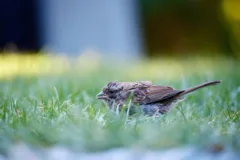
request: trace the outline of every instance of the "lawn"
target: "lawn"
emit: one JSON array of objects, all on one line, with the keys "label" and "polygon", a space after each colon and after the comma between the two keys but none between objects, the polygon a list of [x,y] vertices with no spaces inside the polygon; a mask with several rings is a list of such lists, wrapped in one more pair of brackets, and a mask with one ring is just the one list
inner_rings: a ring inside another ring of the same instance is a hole
[{"label": "lawn", "polygon": [[[216,144],[236,149],[240,148],[240,62],[229,58],[220,57],[210,58],[206,57],[184,58],[161,58],[153,60],[140,59],[132,62],[126,61],[119,62],[103,60],[99,55],[86,55],[70,60],[63,57],[40,55],[31,56],[5,55],[0,56],[0,147],[2,151],[21,141],[34,147],[49,147],[57,145],[65,146],[72,149],[88,151],[99,151],[118,147],[131,147],[156,149],[190,145],[202,147],[210,147]],[[152,80],[154,84],[169,85],[177,89],[181,89],[193,86],[206,81],[215,80],[222,80],[221,84],[200,90],[187,96],[185,100],[175,105],[170,112],[160,117],[134,116],[130,117],[123,113],[116,115],[108,111],[105,105],[95,98],[97,94],[105,84],[112,80],[119,81],[129,81]]]}]

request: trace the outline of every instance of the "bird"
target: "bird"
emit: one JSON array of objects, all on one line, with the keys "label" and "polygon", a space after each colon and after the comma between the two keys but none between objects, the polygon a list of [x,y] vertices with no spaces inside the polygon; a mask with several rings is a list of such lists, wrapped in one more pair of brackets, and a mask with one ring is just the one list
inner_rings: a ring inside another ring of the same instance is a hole
[{"label": "bird", "polygon": [[[103,88],[100,93],[97,94],[96,98],[103,101],[108,107],[112,111],[117,112],[121,111],[124,107],[130,110],[128,107],[131,107],[131,114],[134,114],[136,112],[136,108],[140,108],[140,110],[143,114],[148,116],[161,115],[167,113],[171,108],[172,104],[179,101],[184,98],[185,95],[193,92],[199,89],[210,86],[215,85],[220,83],[222,81],[217,80],[213,81],[207,82],[185,89],[178,90],[168,86],[157,85],[153,85],[151,81],[147,81],[125,82],[121,82],[113,81],[115,82],[110,82],[105,86]],[[130,102],[131,102],[131,105],[125,105]]]}]

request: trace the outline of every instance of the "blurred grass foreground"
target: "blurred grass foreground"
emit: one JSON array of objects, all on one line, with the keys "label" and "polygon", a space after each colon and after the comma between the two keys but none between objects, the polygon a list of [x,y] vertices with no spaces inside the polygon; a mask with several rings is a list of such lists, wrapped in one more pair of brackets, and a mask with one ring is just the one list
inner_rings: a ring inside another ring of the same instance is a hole
[{"label": "blurred grass foreground", "polygon": [[[189,145],[193,145],[201,147],[208,147],[216,144],[235,149],[240,149],[240,86],[239,61],[222,57],[214,58],[202,57],[180,59],[166,58],[161,58],[154,60],[140,60],[129,63],[125,61],[120,63],[103,60],[99,54],[85,54],[73,60],[58,56],[42,55],[0,55],[0,145],[3,150],[14,144],[21,142],[37,147],[47,147],[57,145],[62,145],[71,148],[89,151],[97,151],[111,148],[124,147],[150,148],[155,149]],[[97,100],[95,96],[105,84],[112,80],[125,81],[151,80],[156,84],[169,85],[179,89],[192,86],[209,80],[223,80],[220,85],[203,89],[187,97],[185,101],[179,103],[167,114],[160,117],[153,117],[137,116],[129,117],[123,114],[117,116],[109,113],[103,103]]]}]

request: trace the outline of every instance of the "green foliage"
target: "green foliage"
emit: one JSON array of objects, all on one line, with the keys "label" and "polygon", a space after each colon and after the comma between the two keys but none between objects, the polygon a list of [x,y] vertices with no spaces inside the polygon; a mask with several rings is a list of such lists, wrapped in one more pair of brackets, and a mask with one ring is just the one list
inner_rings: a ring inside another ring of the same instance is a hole
[{"label": "green foliage", "polygon": [[[158,149],[191,144],[201,146],[208,146],[216,143],[230,146],[234,148],[240,148],[240,76],[238,72],[239,68],[238,62],[226,60],[192,59],[182,60],[161,59],[163,60],[144,61],[130,65],[118,65],[107,67],[111,64],[100,65],[94,70],[88,70],[86,66],[83,70],[74,68],[57,75],[18,76],[11,79],[4,79],[0,80],[0,141],[1,148],[17,142],[22,142],[30,144],[36,147],[46,147],[54,145],[64,145],[71,148],[81,150],[94,151],[107,149],[115,147],[133,147]],[[146,117],[141,115],[137,115],[130,117],[122,112],[118,115],[109,112],[101,101],[96,100],[95,96],[106,83],[112,80],[122,80],[126,81],[135,80],[153,80],[154,84],[170,85],[176,88],[182,88],[189,87],[208,80],[216,80],[218,79],[223,80],[221,84],[217,86],[206,88],[188,96],[185,101],[179,103],[167,114],[160,117]]]}]

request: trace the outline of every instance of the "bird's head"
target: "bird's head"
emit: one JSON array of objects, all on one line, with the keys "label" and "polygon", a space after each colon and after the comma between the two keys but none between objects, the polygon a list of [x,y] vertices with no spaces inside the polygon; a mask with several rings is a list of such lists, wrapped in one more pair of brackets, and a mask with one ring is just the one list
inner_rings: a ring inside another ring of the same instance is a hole
[{"label": "bird's head", "polygon": [[111,106],[115,103],[116,105],[123,104],[127,100],[129,96],[132,91],[138,88],[142,88],[149,87],[152,83],[149,81],[140,81],[138,82],[109,82],[102,90],[97,96],[97,99],[99,99],[103,101],[109,105],[107,106]]},{"label": "bird's head", "polygon": [[113,103],[119,96],[121,91],[122,91],[124,87],[124,86],[120,84],[122,83],[116,82],[109,82],[102,90],[101,92],[97,94],[97,99],[103,100],[105,102],[109,104],[109,103]]}]

